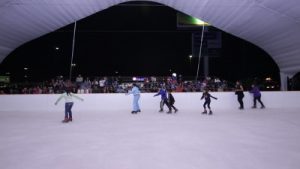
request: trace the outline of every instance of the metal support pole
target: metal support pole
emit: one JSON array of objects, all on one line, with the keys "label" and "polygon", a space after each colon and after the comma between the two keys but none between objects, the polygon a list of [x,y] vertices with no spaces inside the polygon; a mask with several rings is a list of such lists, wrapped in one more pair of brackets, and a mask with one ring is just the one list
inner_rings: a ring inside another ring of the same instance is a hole
[{"label": "metal support pole", "polygon": [[72,76],[73,62],[74,54],[75,44],[76,30],[76,23],[77,23],[75,20],[74,27],[73,36],[72,47],[72,51],[71,60],[70,67],[69,76],[69,80],[71,80]]},{"label": "metal support pole", "polygon": [[195,81],[197,81],[199,74],[200,63],[202,52],[203,39],[204,33],[204,23],[202,27],[201,41],[200,46],[200,50],[198,59],[198,63],[196,76]]},{"label": "metal support pole", "polygon": [[202,58],[204,58],[204,76],[206,79],[209,75],[209,57],[210,56],[206,55]]}]

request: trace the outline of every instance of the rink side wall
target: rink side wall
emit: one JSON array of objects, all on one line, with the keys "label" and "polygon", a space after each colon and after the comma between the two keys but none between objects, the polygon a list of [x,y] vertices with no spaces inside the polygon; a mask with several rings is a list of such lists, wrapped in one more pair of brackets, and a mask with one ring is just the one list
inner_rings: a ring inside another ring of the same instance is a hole
[{"label": "rink side wall", "polygon": [[[0,111],[48,111],[63,111],[64,107],[64,103],[63,99],[56,107],[54,103],[59,96],[59,94],[39,94],[37,95],[0,95]],[[89,110],[95,111],[102,110],[125,110],[131,111],[132,107],[132,95],[125,96],[125,94],[77,94],[84,99],[84,103],[75,99],[74,109],[82,111]],[[300,111],[300,92],[262,92],[262,100],[267,108],[299,108]],[[172,93],[176,101],[175,106],[181,110],[185,110],[198,109],[202,111],[202,105],[205,101],[200,99],[203,93]],[[220,109],[236,109],[240,106],[237,101],[237,96],[232,92],[211,92],[212,95],[218,98],[218,100],[212,99],[211,107],[215,110]],[[160,96],[154,97],[152,96],[156,93],[141,93],[140,105],[142,110],[152,109],[154,110],[158,110],[160,100]],[[247,92],[244,92],[245,95],[244,100],[245,109],[251,108],[253,104],[253,96]],[[261,105],[257,102],[258,107]]]}]

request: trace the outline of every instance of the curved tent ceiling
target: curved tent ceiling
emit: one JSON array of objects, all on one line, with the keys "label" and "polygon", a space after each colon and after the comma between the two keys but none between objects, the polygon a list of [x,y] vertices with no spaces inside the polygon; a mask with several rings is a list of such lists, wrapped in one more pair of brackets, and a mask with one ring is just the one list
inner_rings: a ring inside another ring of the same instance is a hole
[{"label": "curved tent ceiling", "polygon": [[[255,44],[269,53],[278,65],[282,73],[292,75],[300,71],[300,0],[198,0],[152,0],[156,2],[166,5],[183,12],[206,21],[218,28]],[[125,0],[50,0],[0,0],[0,63],[11,52],[22,44],[65,26],[75,21],[86,17],[109,7],[128,1]]]}]

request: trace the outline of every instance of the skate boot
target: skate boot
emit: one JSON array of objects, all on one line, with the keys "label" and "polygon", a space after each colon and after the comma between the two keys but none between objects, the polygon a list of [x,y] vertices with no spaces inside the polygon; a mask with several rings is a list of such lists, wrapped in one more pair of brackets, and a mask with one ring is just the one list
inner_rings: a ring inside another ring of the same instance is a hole
[{"label": "skate boot", "polygon": [[130,112],[133,114],[134,114],[138,113],[135,111]]},{"label": "skate boot", "polygon": [[203,115],[208,113],[207,112],[206,110],[203,112],[202,113]]},{"label": "skate boot", "polygon": [[214,114],[213,113],[210,109],[209,114],[210,115]]},{"label": "skate boot", "polygon": [[64,117],[66,118],[62,121],[62,123],[66,123],[70,121],[69,120],[68,117]]},{"label": "skate boot", "polygon": [[266,106],[261,106],[261,109],[264,109],[265,107]]},{"label": "skate boot", "polygon": [[254,109],[258,107],[255,106],[250,107]]},{"label": "skate boot", "polygon": [[163,109],[160,109],[159,112],[163,112]]},{"label": "skate boot", "polygon": [[141,112],[140,108],[138,111],[137,109],[137,112]]},{"label": "skate boot", "polygon": [[68,120],[68,122],[72,122],[72,117],[69,117]]},{"label": "skate boot", "polygon": [[178,110],[179,109],[175,109],[175,114]]},{"label": "skate boot", "polygon": [[170,110],[166,113],[171,114],[172,112],[172,110]]}]

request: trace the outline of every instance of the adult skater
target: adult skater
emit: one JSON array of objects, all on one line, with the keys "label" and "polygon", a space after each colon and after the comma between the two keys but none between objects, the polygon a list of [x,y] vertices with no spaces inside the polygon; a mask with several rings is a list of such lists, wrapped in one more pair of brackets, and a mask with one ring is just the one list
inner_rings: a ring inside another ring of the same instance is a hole
[{"label": "adult skater", "polygon": [[168,102],[171,109],[173,108],[175,113],[179,110],[174,106],[175,100],[172,94],[172,90],[170,90],[172,89],[168,90]]},{"label": "adult skater", "polygon": [[235,93],[237,96],[238,101],[240,105],[239,109],[244,109],[244,105],[243,101],[244,95],[243,91],[244,91],[242,84],[238,81],[236,83],[235,89]]},{"label": "adult skater", "polygon": [[138,114],[136,113],[141,112],[138,101],[139,101],[140,97],[140,91],[137,85],[137,84],[134,83],[132,89],[125,94],[127,95],[132,94],[133,96],[133,109],[131,113],[134,114]]},{"label": "adult skater", "polygon": [[172,111],[170,106],[168,102],[167,93],[167,92],[164,86],[159,90],[159,92],[153,96],[155,97],[159,95],[161,95],[160,109],[159,112],[163,112],[163,107],[165,103],[169,109],[170,110],[166,113],[171,113]]},{"label": "adult skater", "polygon": [[66,123],[72,121],[72,112],[71,110],[74,103],[73,102],[73,98],[75,98],[79,100],[83,101],[83,99],[70,92],[70,91],[68,88],[64,93],[60,95],[60,96],[55,103],[56,106],[58,104],[60,100],[64,98],[65,100],[65,117],[63,121],[61,122]]},{"label": "adult skater", "polygon": [[264,107],[265,109],[265,107],[262,101],[261,100],[261,93],[258,87],[259,86],[257,86],[253,84],[251,86],[252,88],[249,92],[253,94],[253,107],[251,108],[256,108],[256,101],[258,101],[261,105],[262,110]]},{"label": "adult skater", "polygon": [[210,98],[213,98],[217,100],[217,98],[213,96],[208,93],[208,89],[205,89],[201,98],[201,101],[204,97],[205,101],[203,105],[204,110],[205,111],[201,113],[203,114],[207,114],[206,104],[208,108],[209,110],[209,115],[212,115],[213,113],[210,106],[211,100]]}]

